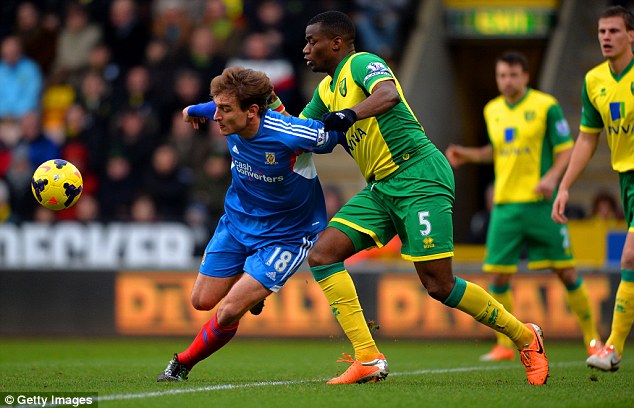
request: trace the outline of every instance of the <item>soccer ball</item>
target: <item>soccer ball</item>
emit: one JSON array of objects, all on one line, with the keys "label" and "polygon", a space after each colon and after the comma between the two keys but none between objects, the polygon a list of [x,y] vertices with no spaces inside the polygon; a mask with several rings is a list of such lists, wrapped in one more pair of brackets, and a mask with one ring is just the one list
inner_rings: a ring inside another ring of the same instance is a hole
[{"label": "soccer ball", "polygon": [[70,162],[60,159],[54,159],[42,163],[34,172],[31,183],[32,191],[37,201],[43,206],[52,210],[60,210],[68,208],[75,204],[78,200],[83,190],[83,182],[82,177],[78,169]]}]

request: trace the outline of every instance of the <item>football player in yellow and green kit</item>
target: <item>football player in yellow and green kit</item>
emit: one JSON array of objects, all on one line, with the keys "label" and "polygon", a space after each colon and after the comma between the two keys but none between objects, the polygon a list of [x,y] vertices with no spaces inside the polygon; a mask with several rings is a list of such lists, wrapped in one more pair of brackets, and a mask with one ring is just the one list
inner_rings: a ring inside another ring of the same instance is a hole
[{"label": "football player in yellow and green kit", "polygon": [[582,91],[582,104],[583,108],[579,134],[572,153],[569,165],[560,183],[558,193],[553,204],[552,217],[558,223],[566,222],[564,211],[569,198],[569,189],[585,168],[595,152],[601,132],[605,128],[607,141],[611,151],[611,161],[613,169],[618,172],[625,218],[629,227],[621,258],[621,280],[616,295],[611,332],[603,348],[586,360],[588,366],[605,371],[616,371],[620,365],[626,339],[634,322],[634,57],[632,46],[634,39],[634,15],[622,6],[613,6],[603,12],[598,21],[598,37],[602,53],[606,61],[592,69],[586,74]]},{"label": "football player in yellow and green kit", "polygon": [[331,380],[330,385],[380,380],[387,375],[387,362],[376,346],[367,327],[353,283],[344,265],[347,258],[366,248],[383,246],[398,234],[402,242],[402,256],[414,263],[418,276],[432,298],[470,314],[478,321],[510,337],[518,348],[530,384],[543,385],[548,378],[548,364],[539,327],[531,323],[523,324],[482,288],[452,275],[453,241],[452,210],[454,198],[454,182],[452,170],[443,154],[431,143],[405,99],[399,83],[385,61],[376,55],[354,51],[355,27],[347,15],[337,11],[328,11],[311,18],[306,27],[306,44],[303,51],[306,62],[313,72],[327,73],[315,91],[312,99],[300,116],[323,120],[326,129],[346,132],[347,149],[358,165],[368,184],[335,215],[307,257],[312,273],[326,295],[335,315],[355,350],[355,358],[346,355],[345,361],[351,364],[342,375]]},{"label": "football player in yellow and green kit", "polygon": [[[495,180],[493,206],[486,242],[486,253],[483,270],[491,274],[490,294],[512,312],[513,300],[510,282],[525,246],[528,250],[528,269],[552,269],[565,286],[567,303],[579,320],[588,356],[603,347],[592,314],[588,293],[581,277],[576,271],[567,226],[557,224],[551,219],[552,201],[556,186],[568,163],[573,145],[568,124],[556,99],[550,95],[528,87],[529,80],[528,63],[524,55],[516,52],[506,52],[496,60],[495,77],[500,95],[487,103],[484,112],[490,143],[480,147],[449,146],[445,154],[454,169],[465,163],[494,163]],[[497,332],[497,343],[490,352],[480,357],[484,361],[514,360],[515,355],[513,342],[503,334]]]}]

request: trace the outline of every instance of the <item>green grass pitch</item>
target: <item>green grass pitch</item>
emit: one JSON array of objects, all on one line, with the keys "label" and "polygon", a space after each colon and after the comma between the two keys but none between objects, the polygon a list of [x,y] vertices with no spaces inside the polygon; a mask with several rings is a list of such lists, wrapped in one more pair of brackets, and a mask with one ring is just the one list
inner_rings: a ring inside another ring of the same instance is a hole
[{"label": "green grass pitch", "polygon": [[580,342],[545,342],[552,370],[547,385],[538,388],[527,384],[520,362],[482,363],[477,358],[491,347],[491,341],[401,341],[379,340],[379,346],[389,359],[391,373],[385,382],[373,384],[331,386],[324,384],[327,379],[342,372],[347,365],[335,362],[342,352],[351,352],[351,347],[342,339],[320,340],[237,339],[193,369],[186,383],[156,383],[156,375],[164,369],[173,352],[180,351],[190,343],[190,338],[39,339],[1,338],[0,343],[0,392],[97,392],[99,407],[168,407],[181,406],[238,407],[495,407],[513,408],[576,407],[633,407],[634,401],[634,345],[628,343],[620,371],[606,374],[585,367],[585,352]]}]

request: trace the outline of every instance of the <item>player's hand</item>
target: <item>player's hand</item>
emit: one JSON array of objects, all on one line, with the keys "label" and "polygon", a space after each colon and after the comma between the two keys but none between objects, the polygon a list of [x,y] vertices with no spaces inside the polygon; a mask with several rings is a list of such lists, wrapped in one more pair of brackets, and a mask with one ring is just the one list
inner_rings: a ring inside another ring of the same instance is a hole
[{"label": "player's hand", "polygon": [[568,219],[565,215],[565,210],[569,197],[568,191],[560,189],[553,203],[552,211],[551,216],[554,221],[560,224],[566,223]]},{"label": "player's hand", "polygon": [[546,175],[542,178],[540,180],[534,190],[535,193],[540,194],[547,200],[551,199],[555,190],[557,183],[557,179],[550,177]]},{"label": "player's hand", "polygon": [[188,110],[192,105],[189,106],[183,109],[182,114],[183,120],[186,122],[191,123],[194,129],[198,129],[200,128],[200,124],[205,123],[207,119],[203,117],[190,116],[188,112]]},{"label": "player's hand", "polygon": [[331,112],[327,113],[322,116],[322,122],[324,123],[326,131],[334,130],[335,131],[345,132],[357,121],[357,116],[355,112],[351,109],[344,109],[340,111]]},{"label": "player's hand", "polygon": [[447,157],[448,161],[452,168],[458,168],[467,161],[465,154],[465,147],[458,145],[452,144],[448,146],[445,152],[445,156]]}]

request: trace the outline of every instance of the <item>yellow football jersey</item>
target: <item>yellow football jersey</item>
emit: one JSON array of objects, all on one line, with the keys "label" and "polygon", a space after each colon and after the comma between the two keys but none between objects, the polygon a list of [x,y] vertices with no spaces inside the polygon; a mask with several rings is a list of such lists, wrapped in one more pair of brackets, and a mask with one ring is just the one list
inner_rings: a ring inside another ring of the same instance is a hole
[{"label": "yellow football jersey", "polygon": [[572,141],[568,124],[556,99],[548,94],[529,88],[524,96],[516,103],[511,105],[506,102],[503,96],[499,96],[488,102],[483,110],[490,142],[493,148],[495,180],[494,203],[522,203],[543,200],[543,196],[534,191],[540,179],[552,166],[557,153],[572,147]]},{"label": "yellow football jersey", "polygon": [[582,93],[583,111],[580,126],[581,131],[589,133],[599,133],[605,128],[607,141],[611,151],[611,161],[613,169],[618,172],[625,172],[634,170],[634,72],[632,68],[634,61],[633,59],[626,69],[618,76],[613,74],[607,61],[590,70],[585,77]]},{"label": "yellow football jersey", "polygon": [[400,95],[400,102],[384,114],[356,121],[346,134],[346,148],[357,163],[366,181],[379,180],[383,179],[423,157],[432,153],[436,148],[425,135],[423,128],[406,102],[399,83],[385,62],[376,55],[368,53],[353,53],[341,62],[334,73],[334,80],[329,75],[323,79],[316,89],[311,100],[299,116],[320,120],[325,113],[350,108],[366,99],[372,92],[377,83],[387,80],[393,80]]}]

